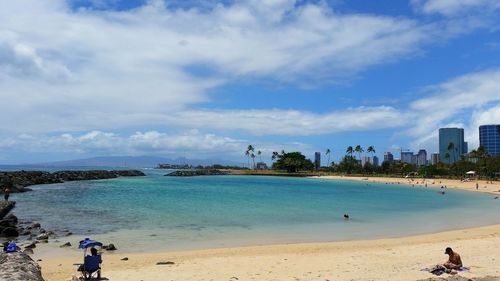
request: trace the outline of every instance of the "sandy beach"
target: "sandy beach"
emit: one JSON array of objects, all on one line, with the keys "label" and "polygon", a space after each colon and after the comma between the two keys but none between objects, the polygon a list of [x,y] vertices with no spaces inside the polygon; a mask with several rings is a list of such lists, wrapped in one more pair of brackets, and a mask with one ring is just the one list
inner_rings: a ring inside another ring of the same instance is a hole
[{"label": "sandy beach", "polygon": [[[471,267],[470,271],[461,272],[457,275],[469,278],[493,276],[490,280],[500,280],[500,224],[483,227],[398,238],[322,243],[293,244],[172,252],[133,253],[117,252],[104,254],[103,276],[111,280],[266,280],[419,280],[435,277],[422,269],[447,260],[444,249],[449,246],[461,254],[465,266]],[[81,262],[82,258],[81,254],[49,244],[41,246],[34,258],[42,258],[41,265],[44,277],[49,281],[70,280],[76,272],[73,263]],[[419,186],[457,188],[477,192],[499,194],[500,184],[478,181],[479,189],[476,190],[476,182],[462,182],[454,180],[430,180],[391,178],[326,176],[325,179],[357,180],[380,182],[391,184],[407,184]],[[157,265],[156,262],[174,262],[169,265]],[[48,256],[42,256],[48,251],[52,253]],[[121,260],[126,256],[128,260]]]},{"label": "sandy beach", "polygon": [[[311,244],[299,244],[264,246],[177,252],[128,254],[124,253],[104,254],[103,276],[111,280],[327,280],[417,280],[432,277],[431,273],[420,271],[421,269],[446,260],[447,256],[443,252],[446,246],[450,246],[460,253],[466,266],[472,267],[469,272],[459,272],[460,276],[469,277],[500,276],[500,225],[400,238]],[[46,259],[40,262],[45,280],[69,280],[75,272],[73,263],[80,262],[83,257],[74,254],[70,256]],[[155,265],[161,261],[172,261],[174,265]],[[121,261],[123,257],[128,257],[128,261]]]},{"label": "sandy beach", "polygon": [[355,176],[320,176],[313,178],[327,179],[340,180],[363,181],[392,184],[401,184],[412,185],[422,187],[433,187],[438,188],[445,187],[451,189],[460,189],[475,192],[479,192],[488,193],[500,196],[500,181],[473,180],[469,181],[465,181],[450,179],[436,179],[408,178],[386,177],[373,177],[365,176],[367,177]]}]

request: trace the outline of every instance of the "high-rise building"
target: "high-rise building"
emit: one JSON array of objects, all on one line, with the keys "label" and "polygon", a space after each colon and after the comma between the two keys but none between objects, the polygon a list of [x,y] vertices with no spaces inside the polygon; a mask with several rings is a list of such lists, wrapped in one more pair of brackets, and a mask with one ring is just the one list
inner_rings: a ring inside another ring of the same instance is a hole
[{"label": "high-rise building", "polygon": [[374,166],[378,166],[379,164],[379,160],[377,156],[369,157],[371,156],[363,156],[361,160],[361,163],[363,167],[364,167],[366,163],[369,163]]},{"label": "high-rise building", "polygon": [[321,165],[321,153],[319,152],[315,152],[315,162],[314,160],[315,165],[315,169],[318,170],[320,169]]},{"label": "high-rise building", "polygon": [[366,164],[366,163],[370,163],[371,165],[372,160],[371,162],[371,157],[367,156],[363,156],[361,159],[361,164],[363,168]]},{"label": "high-rise building", "polygon": [[431,163],[432,165],[436,165],[439,161],[439,153],[432,153],[431,156]]},{"label": "high-rise building", "polygon": [[392,153],[390,152],[385,152],[384,155],[384,162],[388,162],[389,163],[394,161],[394,158]]},{"label": "high-rise building", "polygon": [[413,154],[413,152],[409,152],[409,151],[407,152],[401,151],[401,160],[402,162],[411,164],[414,163]]},{"label": "high-rise building", "polygon": [[466,141],[464,143],[464,129],[460,128],[439,128],[439,158],[440,162],[447,163],[453,163],[459,160],[461,155],[466,154],[468,150]]},{"label": "high-rise building", "polygon": [[423,166],[427,165],[427,153],[425,149],[420,149],[417,155],[416,155],[417,157],[416,162],[417,166]]},{"label": "high-rise building", "polygon": [[498,124],[496,125],[481,125],[479,128],[479,135],[480,145],[484,147],[486,151],[489,155],[494,156],[500,155],[500,125]]}]

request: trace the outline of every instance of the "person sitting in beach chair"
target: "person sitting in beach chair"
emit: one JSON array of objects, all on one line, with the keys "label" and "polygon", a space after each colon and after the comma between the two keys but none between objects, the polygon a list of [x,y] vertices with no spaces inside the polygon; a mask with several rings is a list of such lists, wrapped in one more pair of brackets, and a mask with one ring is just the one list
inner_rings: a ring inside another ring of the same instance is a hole
[{"label": "person sitting in beach chair", "polygon": [[[82,275],[82,279],[86,281],[91,280],[101,280],[101,266],[102,260],[101,256],[98,251],[95,247],[102,247],[102,243],[94,240],[84,239],[86,240],[80,241],[79,249],[84,249],[84,264],[74,264],[79,266],[78,270]],[[91,250],[90,248],[91,255],[86,255],[86,251],[90,246]]]}]

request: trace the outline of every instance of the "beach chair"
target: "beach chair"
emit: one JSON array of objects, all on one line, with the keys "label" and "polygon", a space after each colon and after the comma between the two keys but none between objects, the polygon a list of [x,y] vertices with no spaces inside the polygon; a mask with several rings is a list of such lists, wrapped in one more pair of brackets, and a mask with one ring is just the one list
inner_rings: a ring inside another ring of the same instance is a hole
[{"label": "beach chair", "polygon": [[[80,280],[90,281],[91,280],[101,280],[101,266],[102,260],[101,256],[102,248],[102,243],[97,241],[86,238],[85,240],[80,241],[79,248],[84,250],[84,264],[73,264],[79,267],[77,270],[82,274]],[[96,248],[98,253],[97,255],[87,255],[87,250],[90,248]]]}]

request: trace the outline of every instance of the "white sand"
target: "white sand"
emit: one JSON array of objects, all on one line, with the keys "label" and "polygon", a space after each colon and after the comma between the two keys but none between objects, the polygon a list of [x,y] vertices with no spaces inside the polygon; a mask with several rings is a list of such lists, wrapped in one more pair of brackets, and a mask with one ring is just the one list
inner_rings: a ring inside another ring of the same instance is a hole
[{"label": "white sand", "polygon": [[[445,260],[447,256],[443,254],[445,247],[450,246],[460,253],[466,266],[471,266],[471,271],[458,273],[465,277],[500,276],[500,225],[402,238],[374,240],[308,244],[279,245],[164,253],[116,254],[104,254],[103,276],[113,280],[295,280],[412,280],[431,277],[429,273],[419,270]],[[75,273],[73,263],[81,261],[81,256],[74,256],[48,259],[40,262],[45,280],[70,280],[71,275]],[[159,261],[174,261],[175,265],[155,265]],[[129,257],[129,261],[120,261],[125,256]]]}]

